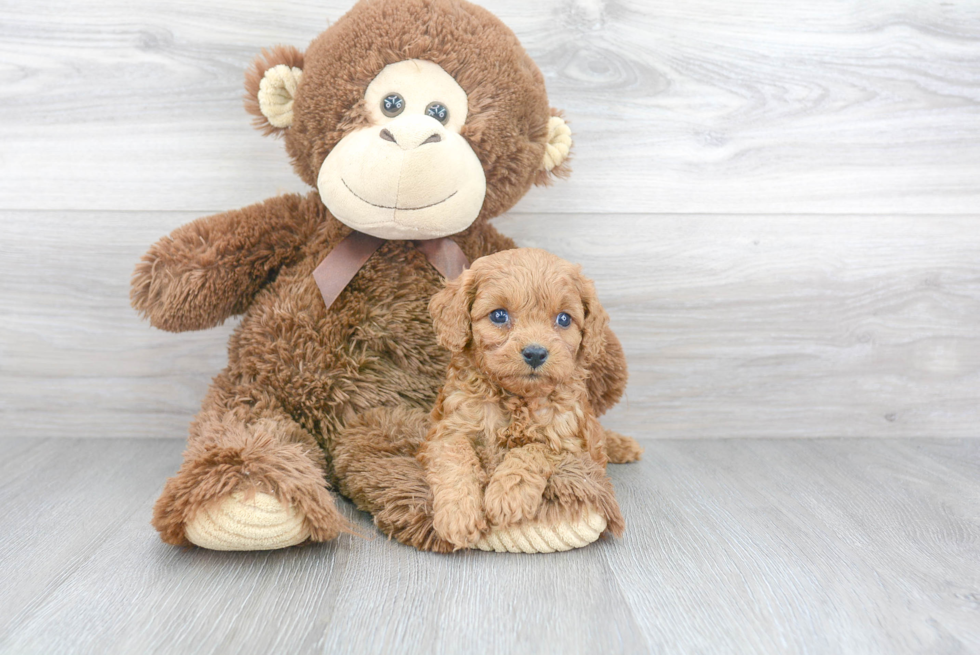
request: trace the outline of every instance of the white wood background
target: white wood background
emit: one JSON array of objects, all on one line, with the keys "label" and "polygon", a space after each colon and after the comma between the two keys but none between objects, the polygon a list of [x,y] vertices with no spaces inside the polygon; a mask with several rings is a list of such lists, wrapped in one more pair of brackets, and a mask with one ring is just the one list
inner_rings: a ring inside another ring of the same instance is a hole
[{"label": "white wood background", "polygon": [[[523,245],[541,246],[582,264],[595,279],[633,367],[627,401],[611,413],[606,425],[646,437],[978,436],[980,421],[980,1],[897,0],[807,1],[722,0],[484,0],[518,35],[546,75],[552,104],[565,110],[576,136],[572,179],[532,193],[496,225]],[[128,279],[136,260],[154,240],[195,217],[256,202],[281,191],[303,191],[278,142],[255,133],[241,105],[243,71],[261,47],[285,42],[301,47],[350,6],[350,0],[153,0],[6,0],[0,7],[0,436],[182,437],[211,377],[222,367],[230,324],[207,332],[172,335],[150,329],[128,307]]]}]

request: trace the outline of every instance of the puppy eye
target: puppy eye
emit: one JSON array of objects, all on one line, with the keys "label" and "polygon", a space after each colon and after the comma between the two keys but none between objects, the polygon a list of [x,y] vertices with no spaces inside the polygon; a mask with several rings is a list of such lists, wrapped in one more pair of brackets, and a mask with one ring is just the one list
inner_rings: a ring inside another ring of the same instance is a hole
[{"label": "puppy eye", "polygon": [[448,121],[448,108],[439,102],[431,102],[426,109],[426,114],[444,124]]},{"label": "puppy eye", "polygon": [[491,322],[497,325],[502,325],[507,323],[509,319],[509,313],[504,309],[496,309],[489,314],[489,318]]},{"label": "puppy eye", "polygon": [[398,115],[404,110],[405,104],[403,97],[396,93],[392,93],[387,95],[382,99],[381,106],[382,113],[390,118]]},{"label": "puppy eye", "polygon": [[570,326],[572,322],[570,315],[564,312],[558,314],[556,318],[556,323],[559,327],[566,328]]}]

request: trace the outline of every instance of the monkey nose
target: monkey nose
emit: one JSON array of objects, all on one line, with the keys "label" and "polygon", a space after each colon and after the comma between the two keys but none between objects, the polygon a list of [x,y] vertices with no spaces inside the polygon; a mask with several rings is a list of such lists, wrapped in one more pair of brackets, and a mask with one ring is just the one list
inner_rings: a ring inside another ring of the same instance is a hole
[{"label": "monkey nose", "polygon": [[548,350],[540,345],[533,344],[524,348],[521,353],[525,362],[535,370],[545,363],[549,355]]},{"label": "monkey nose", "polygon": [[445,130],[442,125],[430,117],[421,115],[412,115],[396,118],[380,130],[379,135],[381,139],[395,144],[404,150],[412,150],[426,144],[442,142]]},{"label": "monkey nose", "polygon": [[[441,135],[437,133],[433,133],[416,146],[409,145],[406,149],[408,149],[431,143],[439,143],[442,139]],[[404,147],[396,138],[388,128],[383,128],[379,135],[382,140],[390,141],[391,142]]]}]

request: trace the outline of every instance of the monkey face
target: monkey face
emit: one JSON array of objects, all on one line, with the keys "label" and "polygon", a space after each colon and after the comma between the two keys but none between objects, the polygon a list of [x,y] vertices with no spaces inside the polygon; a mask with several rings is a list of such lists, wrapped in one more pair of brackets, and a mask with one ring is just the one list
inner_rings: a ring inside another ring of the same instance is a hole
[{"label": "monkey face", "polygon": [[463,0],[359,0],[348,13],[313,40],[305,53],[290,46],[277,46],[261,52],[246,75],[246,108],[255,118],[253,124],[265,134],[282,135],[293,166],[304,182],[318,188],[321,199],[335,218],[358,230],[388,239],[427,239],[454,234],[508,211],[530,188],[567,175],[572,133],[557,110],[549,107],[543,75],[507,27],[486,10]]},{"label": "monkey face", "polygon": [[364,97],[369,124],[345,135],[330,152],[319,171],[318,187],[321,198],[334,217],[354,229],[385,239],[432,239],[457,233],[469,227],[480,214],[486,192],[486,178],[480,160],[460,133],[468,112],[466,92],[438,64],[414,58],[389,65],[368,85]]}]

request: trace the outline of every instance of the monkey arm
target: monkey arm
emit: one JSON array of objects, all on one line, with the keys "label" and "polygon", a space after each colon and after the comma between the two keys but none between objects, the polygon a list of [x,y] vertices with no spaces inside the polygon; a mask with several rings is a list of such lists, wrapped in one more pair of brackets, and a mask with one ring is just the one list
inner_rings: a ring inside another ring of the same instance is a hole
[{"label": "monkey arm", "polygon": [[588,388],[589,400],[596,416],[600,416],[619,401],[625,389],[628,375],[625,355],[618,338],[607,326],[605,351],[601,357],[591,365],[590,370],[591,374],[588,380]]},{"label": "monkey arm", "polygon": [[136,267],[131,282],[130,303],[157,328],[175,332],[210,328],[247,309],[257,292],[274,277],[279,268],[295,259],[316,228],[319,215],[307,199],[294,194],[280,196],[237,210],[201,218],[182,226],[153,245]]}]

